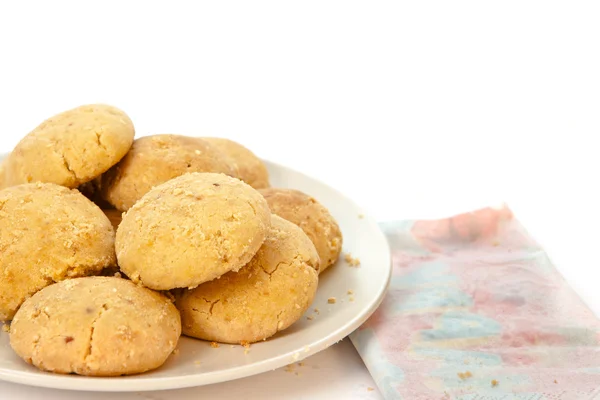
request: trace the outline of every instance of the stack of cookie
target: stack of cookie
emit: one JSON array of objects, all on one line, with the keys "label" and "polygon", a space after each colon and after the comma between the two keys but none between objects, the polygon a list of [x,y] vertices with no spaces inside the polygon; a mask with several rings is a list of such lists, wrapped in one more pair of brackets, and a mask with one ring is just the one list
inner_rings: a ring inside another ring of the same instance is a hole
[{"label": "stack of cookie", "polygon": [[338,260],[342,245],[342,233],[328,210],[307,194],[294,190],[270,187],[267,169],[260,159],[242,145],[226,139],[162,135],[146,136],[134,140],[135,132],[130,118],[123,111],[107,105],[86,105],[49,118],[21,140],[0,167],[0,321],[10,324],[10,344],[18,355],[41,370],[97,376],[112,376],[141,373],[162,366],[175,348],[181,334],[202,340],[238,344],[265,340],[295,323],[311,305],[318,286],[319,274]]}]

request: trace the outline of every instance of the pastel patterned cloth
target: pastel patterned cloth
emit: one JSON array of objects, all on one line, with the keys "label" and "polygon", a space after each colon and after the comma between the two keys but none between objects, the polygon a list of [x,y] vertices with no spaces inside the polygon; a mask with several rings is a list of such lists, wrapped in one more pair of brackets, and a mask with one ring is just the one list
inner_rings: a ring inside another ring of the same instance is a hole
[{"label": "pastel patterned cloth", "polygon": [[507,207],[484,209],[443,220],[382,224],[392,248],[393,274],[390,289],[381,306],[369,320],[350,337],[385,398],[414,400],[427,399],[491,400],[510,399],[537,400],[600,399],[600,321],[567,284],[538,244],[532,239]]}]

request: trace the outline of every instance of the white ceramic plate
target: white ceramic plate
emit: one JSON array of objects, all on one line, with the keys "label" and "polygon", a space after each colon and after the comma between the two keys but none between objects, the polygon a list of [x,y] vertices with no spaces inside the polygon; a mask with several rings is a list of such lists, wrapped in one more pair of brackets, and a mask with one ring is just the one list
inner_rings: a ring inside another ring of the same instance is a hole
[{"label": "white ceramic plate", "polygon": [[[343,254],[337,264],[331,267],[321,275],[318,292],[312,306],[302,319],[286,330],[266,341],[252,345],[247,353],[242,346],[222,345],[218,348],[213,348],[206,342],[182,337],[178,346],[179,352],[171,356],[161,368],[142,375],[112,378],[92,378],[73,375],[61,375],[41,372],[18,358],[10,348],[8,334],[0,331],[0,379],[28,385],[62,389],[93,391],[142,391],[171,389],[198,386],[241,378],[271,370],[296,362],[325,349],[342,339],[361,325],[375,310],[382,301],[390,279],[391,269],[390,253],[386,239],[375,222],[350,200],[321,182],[282,166],[267,162],[273,186],[295,188],[313,196],[329,209],[340,225],[344,238],[343,250],[360,259],[361,267],[351,267],[344,260]],[[329,297],[336,297],[336,304],[328,304]]]}]

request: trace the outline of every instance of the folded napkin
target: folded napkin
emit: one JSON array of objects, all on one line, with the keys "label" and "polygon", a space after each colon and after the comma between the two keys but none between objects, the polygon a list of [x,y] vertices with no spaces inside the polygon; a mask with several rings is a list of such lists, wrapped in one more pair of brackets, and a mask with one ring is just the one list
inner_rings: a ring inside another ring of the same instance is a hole
[{"label": "folded napkin", "polygon": [[350,337],[385,398],[414,400],[427,399],[493,400],[508,399],[539,400],[600,399],[600,321],[567,284],[544,252],[519,223],[507,207],[484,209],[443,220],[431,221],[412,221],[384,224],[393,254],[393,274],[390,289],[382,305],[368,321]]}]

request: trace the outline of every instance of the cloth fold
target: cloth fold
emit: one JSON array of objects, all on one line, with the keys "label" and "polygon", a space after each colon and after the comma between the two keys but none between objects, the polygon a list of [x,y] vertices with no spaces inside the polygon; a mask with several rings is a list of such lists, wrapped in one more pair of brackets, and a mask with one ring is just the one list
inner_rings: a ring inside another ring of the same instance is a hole
[{"label": "cloth fold", "polygon": [[428,221],[407,221],[381,224],[392,248],[393,274],[388,293],[381,306],[367,322],[350,337],[385,398],[414,400],[425,399],[491,400],[510,399],[537,400],[600,399],[600,321],[569,286],[540,247],[516,219],[508,206],[488,208],[442,220]]}]

